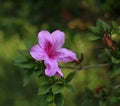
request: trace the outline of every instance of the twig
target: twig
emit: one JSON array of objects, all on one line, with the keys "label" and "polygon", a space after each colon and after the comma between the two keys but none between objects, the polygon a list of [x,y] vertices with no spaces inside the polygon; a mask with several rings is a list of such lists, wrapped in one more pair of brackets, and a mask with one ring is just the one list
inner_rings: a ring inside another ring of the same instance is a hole
[{"label": "twig", "polygon": [[98,68],[99,67],[100,68],[105,67],[110,65],[108,64],[99,64],[95,65],[85,66],[78,67],[66,66],[58,66],[61,68],[72,69],[77,71],[90,69],[93,68]]}]

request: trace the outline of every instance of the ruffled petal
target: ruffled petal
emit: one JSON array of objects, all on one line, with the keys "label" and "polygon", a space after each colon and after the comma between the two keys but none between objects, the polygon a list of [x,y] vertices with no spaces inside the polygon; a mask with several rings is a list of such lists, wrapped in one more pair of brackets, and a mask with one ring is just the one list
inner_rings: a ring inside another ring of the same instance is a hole
[{"label": "ruffled petal", "polygon": [[46,59],[44,63],[46,64],[44,65],[48,68],[45,69],[45,74],[48,76],[55,76],[53,75],[63,76],[63,75],[60,69],[59,69],[57,61],[52,59]]},{"label": "ruffled petal", "polygon": [[52,44],[52,38],[50,34],[51,33],[45,30],[43,30],[39,32],[38,35],[38,40],[40,46],[42,46],[40,47],[44,49],[46,47],[46,43]]},{"label": "ruffled petal", "polygon": [[76,54],[74,52],[64,48],[61,49],[57,51],[57,56],[56,54],[57,61],[64,62],[71,62],[77,60]]},{"label": "ruffled petal", "polygon": [[30,54],[34,59],[39,60],[44,60],[46,56],[46,54],[45,53],[39,45],[36,45],[32,47],[30,51]]},{"label": "ruffled petal", "polygon": [[55,48],[56,49],[60,49],[63,45],[65,41],[65,37],[64,32],[60,31],[61,30],[58,30],[54,31],[51,35],[53,40],[53,44]]}]

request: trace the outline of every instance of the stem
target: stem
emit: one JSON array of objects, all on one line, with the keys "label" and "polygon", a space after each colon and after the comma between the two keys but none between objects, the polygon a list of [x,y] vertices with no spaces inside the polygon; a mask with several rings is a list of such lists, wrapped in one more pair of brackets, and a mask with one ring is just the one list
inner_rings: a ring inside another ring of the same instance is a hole
[{"label": "stem", "polygon": [[77,71],[89,69],[94,68],[98,68],[99,67],[100,68],[105,67],[110,65],[108,64],[98,64],[96,65],[84,66],[78,67],[66,66],[60,66],[61,68],[72,69],[76,70]]}]

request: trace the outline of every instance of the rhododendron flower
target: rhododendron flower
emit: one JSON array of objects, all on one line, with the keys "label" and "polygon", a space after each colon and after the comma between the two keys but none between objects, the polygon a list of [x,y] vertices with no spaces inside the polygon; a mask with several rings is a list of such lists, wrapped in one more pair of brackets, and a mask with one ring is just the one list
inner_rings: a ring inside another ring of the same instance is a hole
[{"label": "rhododendron flower", "polygon": [[32,47],[30,51],[31,56],[35,59],[39,61],[44,60],[44,63],[46,67],[45,72],[46,75],[48,76],[52,76],[56,75],[59,76],[63,76],[63,75],[60,68],[58,66],[58,62],[71,62],[77,60],[76,55],[75,53],[67,49],[63,48],[61,48],[63,45],[65,41],[65,39],[64,32],[63,32],[59,30],[57,30],[50,34],[51,33],[45,30],[43,30],[38,33],[38,44]]}]

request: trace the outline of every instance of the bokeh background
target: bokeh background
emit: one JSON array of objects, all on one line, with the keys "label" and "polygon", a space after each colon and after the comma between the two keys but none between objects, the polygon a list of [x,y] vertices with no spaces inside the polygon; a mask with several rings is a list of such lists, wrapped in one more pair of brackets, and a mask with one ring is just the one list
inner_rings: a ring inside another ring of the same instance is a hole
[{"label": "bokeh background", "polygon": [[[83,65],[97,64],[98,62],[95,57],[95,47],[100,44],[96,42],[89,42],[88,39],[91,34],[92,34],[89,29],[91,25],[95,25],[97,18],[107,21],[111,20],[116,21],[119,26],[120,24],[120,0],[0,0],[0,106],[40,106],[40,98],[37,94],[38,86],[39,83],[34,79],[25,87],[23,87],[23,70],[18,67],[14,65],[14,61],[13,60],[17,57],[19,49],[25,49],[25,43],[29,41],[33,43],[33,44],[37,43],[37,33],[41,30],[45,29],[51,32],[57,29],[64,31],[66,35],[66,42],[64,46],[73,50],[78,54],[83,53],[84,55],[84,60]],[[106,73],[104,69],[94,69],[90,70],[83,70],[79,72],[71,83],[72,83],[76,91],[72,92],[66,91],[68,90],[63,91],[65,96],[65,106],[80,106],[85,97],[90,93],[88,89],[92,90],[94,92],[95,88],[100,85],[104,84],[109,83]],[[71,71],[63,69],[64,75],[67,72]],[[95,105],[95,101],[89,101],[93,102],[93,106]]]}]

